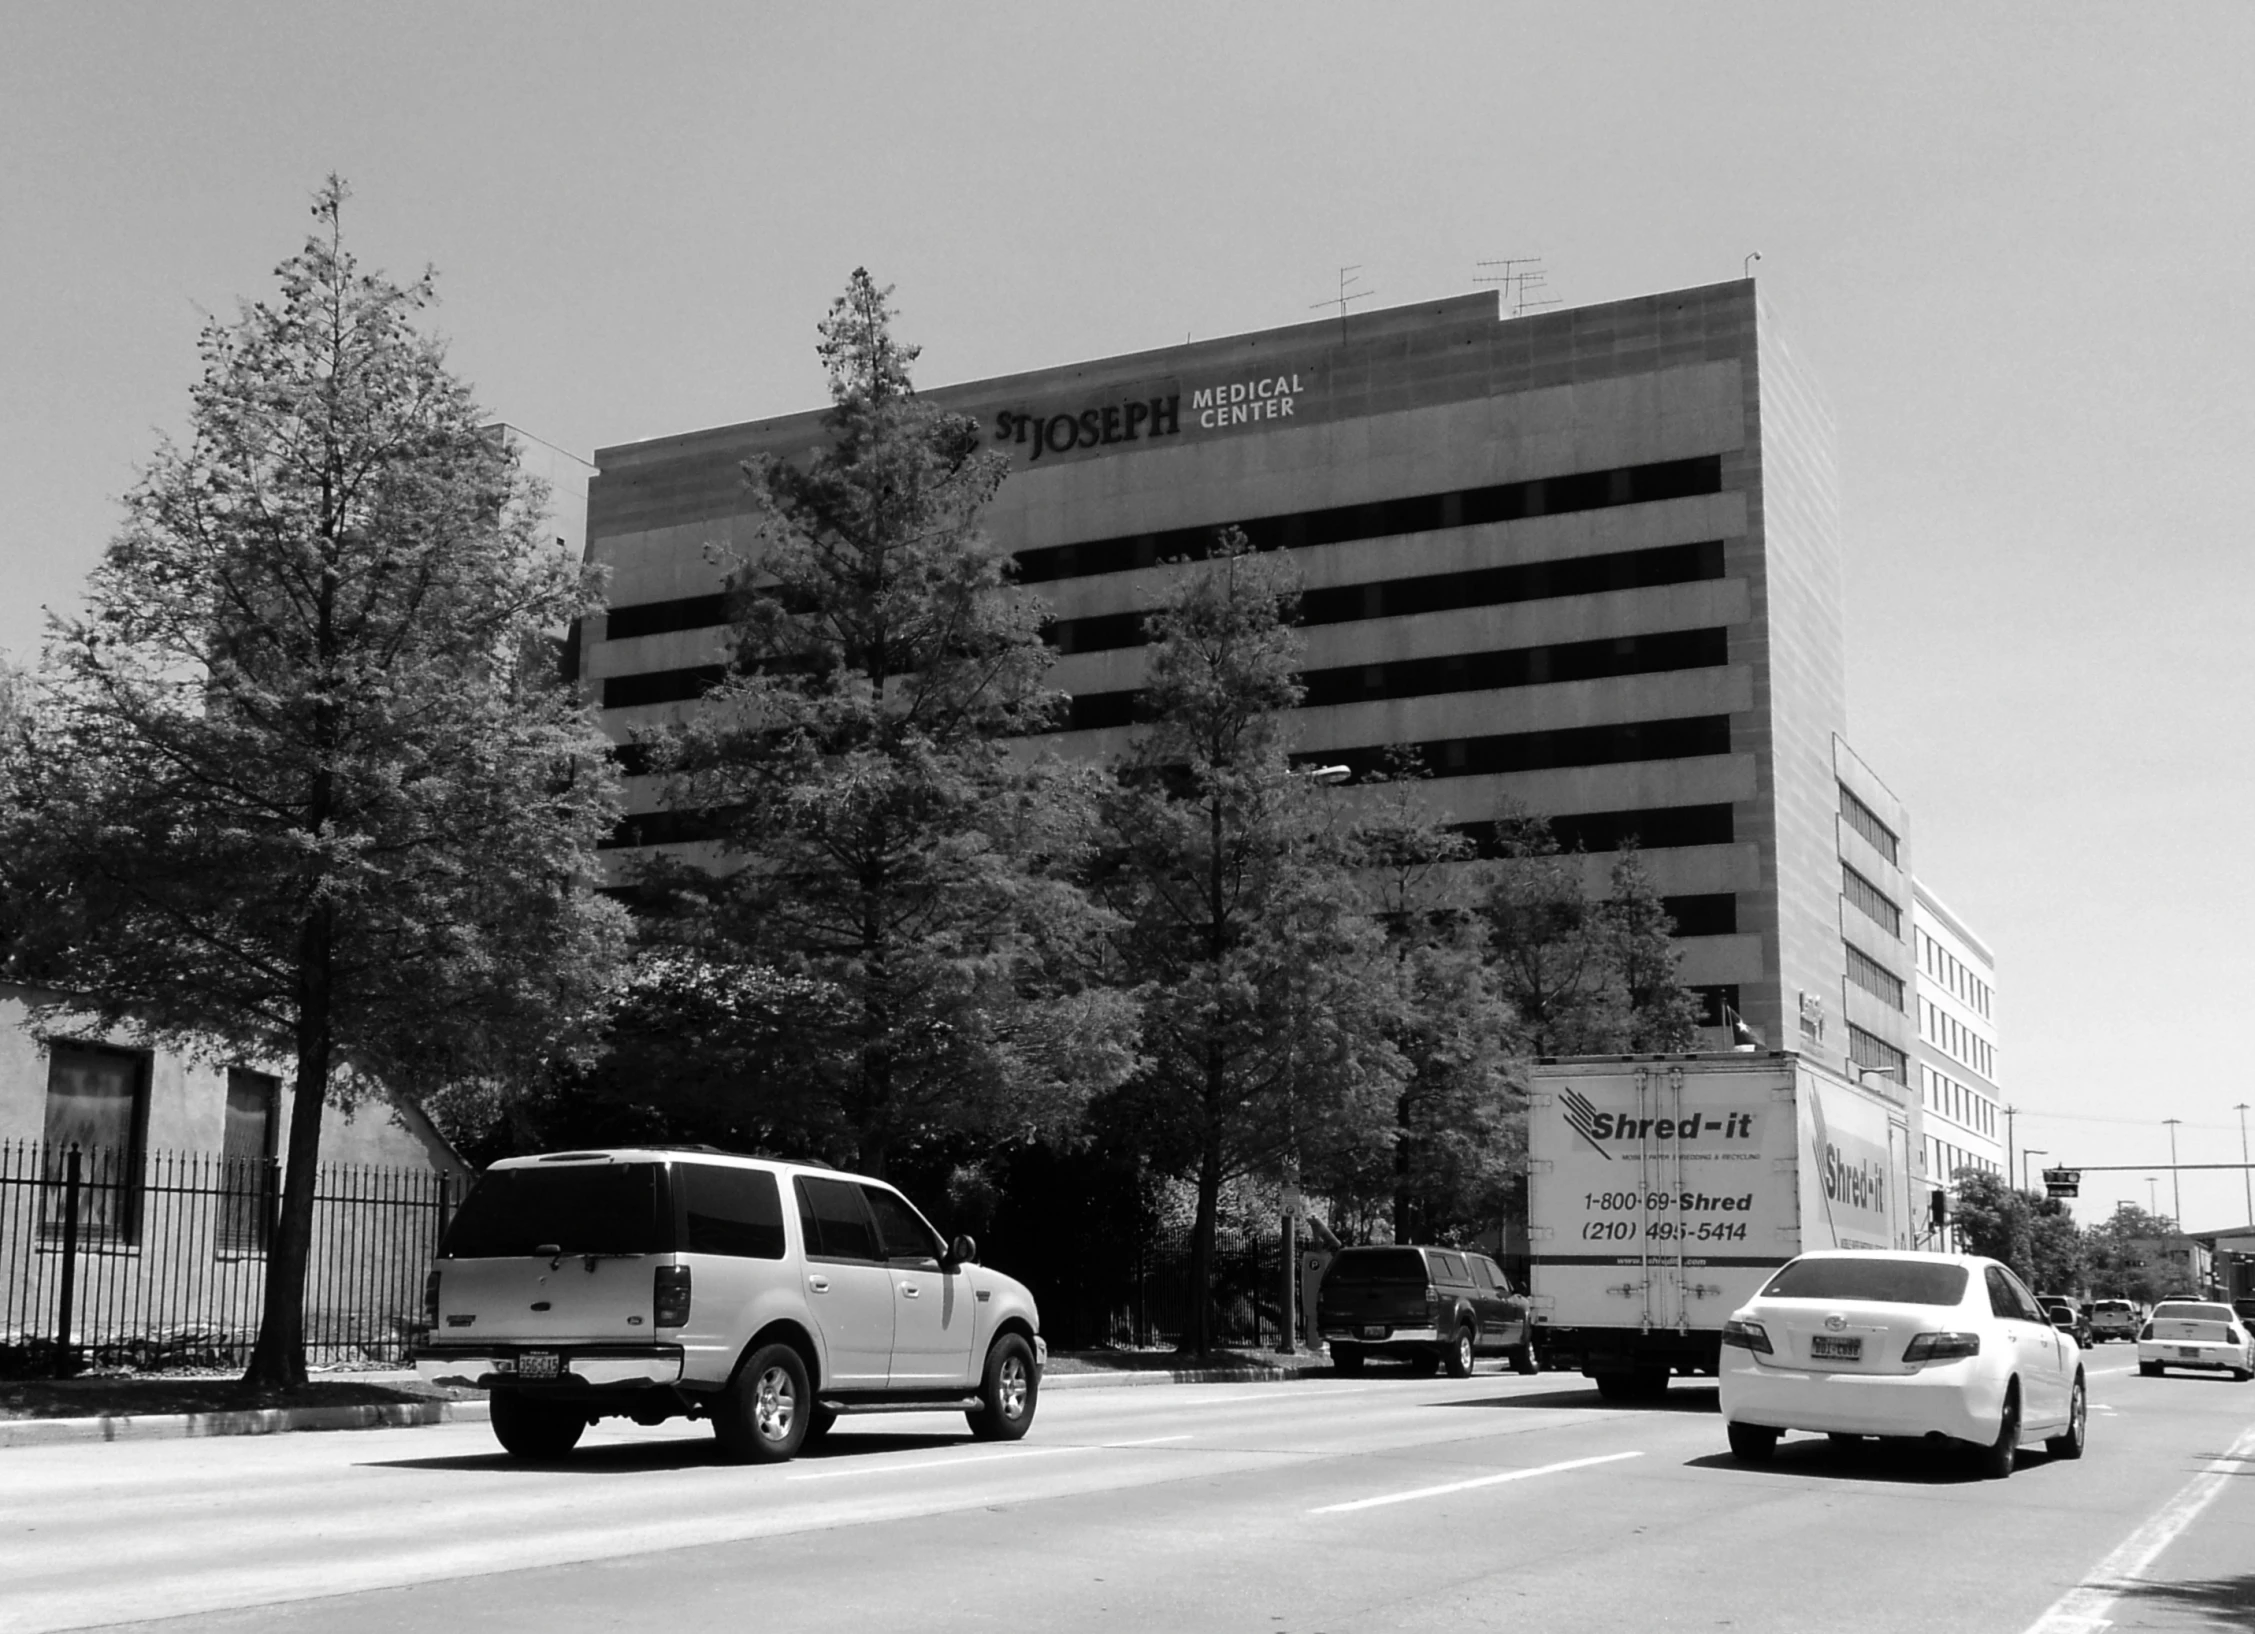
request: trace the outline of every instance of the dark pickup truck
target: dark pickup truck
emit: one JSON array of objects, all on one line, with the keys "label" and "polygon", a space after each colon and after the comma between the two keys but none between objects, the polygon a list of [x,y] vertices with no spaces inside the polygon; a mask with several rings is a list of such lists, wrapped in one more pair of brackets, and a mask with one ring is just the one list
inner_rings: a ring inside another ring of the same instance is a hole
[{"label": "dark pickup truck", "polygon": [[1537,1370],[1528,1328],[1526,1297],[1486,1255],[1456,1249],[1392,1245],[1345,1248],[1328,1266],[1318,1287],[1318,1326],[1339,1372],[1357,1373],[1370,1356],[1406,1361],[1414,1371],[1430,1374],[1440,1364],[1454,1377],[1469,1376],[1479,1355],[1503,1356],[1522,1374]]}]

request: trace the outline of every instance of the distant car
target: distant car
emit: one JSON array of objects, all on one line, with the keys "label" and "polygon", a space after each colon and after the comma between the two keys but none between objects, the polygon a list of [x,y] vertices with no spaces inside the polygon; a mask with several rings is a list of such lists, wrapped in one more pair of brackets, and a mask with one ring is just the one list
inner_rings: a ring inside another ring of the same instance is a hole
[{"label": "distant car", "polygon": [[1719,1378],[1721,1408],[1732,1453],[1745,1462],[1766,1462],[1786,1430],[1819,1431],[1841,1440],[1877,1435],[1973,1447],[1983,1475],[2009,1477],[2020,1445],[2038,1438],[2055,1459],[2079,1459],[2086,1443],[2087,1395],[2079,1345],[2056,1327],[2008,1267],[1977,1256],[1827,1250],[1792,1259],[1724,1323]]},{"label": "distant car", "polygon": [[2056,1296],[2042,1296],[2039,1301],[2054,1326],[2073,1335],[2079,1347],[2087,1350],[2094,1344],[2094,1332],[2090,1319],[2072,1299]]},{"label": "distant car", "polygon": [[2138,1336],[2137,1347],[2140,1375],[2160,1376],[2166,1368],[2224,1371],[2240,1382],[2255,1377],[2255,1338],[2228,1304],[2197,1301],[2165,1301],[2157,1305]]},{"label": "distant car", "polygon": [[2089,1319],[2094,1342],[2113,1340],[2135,1341],[2141,1322],[2138,1307],[2126,1299],[2099,1299],[2092,1303]]},{"label": "distant car", "polygon": [[2240,1298],[2232,1300],[2232,1308],[2237,1318],[2245,1325],[2255,1321],[2255,1298]]},{"label": "distant car", "polygon": [[1318,1324],[1339,1373],[1357,1373],[1370,1356],[1398,1360],[1425,1374],[1444,1364],[1452,1377],[1469,1377],[1479,1355],[1503,1356],[1521,1373],[1535,1372],[1526,1298],[1491,1259],[1474,1251],[1403,1245],[1374,1245],[1343,1249],[1327,1267],[1317,1290]]}]

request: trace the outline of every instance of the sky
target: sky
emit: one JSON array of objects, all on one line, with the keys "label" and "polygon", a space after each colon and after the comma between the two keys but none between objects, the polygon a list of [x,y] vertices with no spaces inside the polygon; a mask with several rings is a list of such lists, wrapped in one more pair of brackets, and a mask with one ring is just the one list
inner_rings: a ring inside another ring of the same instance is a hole
[{"label": "sky", "polygon": [[[890,284],[928,386],[1305,320],[1351,264],[1379,307],[1471,291],[1482,260],[1533,255],[1568,305],[1755,275],[1834,414],[1847,546],[1849,738],[1909,806],[1917,871],[1996,951],[2001,1078],[2039,1163],[2144,1165],[2085,1177],[2081,1217],[2172,1200],[2167,1117],[2183,1162],[2239,1162],[2255,1008],[2255,725],[2247,645],[2255,594],[2246,482],[2255,410],[2254,6],[1949,4],[1175,4],[952,7],[918,4],[9,2],[0,107],[0,650],[31,662],[49,609],[67,616],[158,439],[182,429],[200,325],[268,293],[324,174],[348,179],[347,235],[363,262],[404,276],[435,265],[452,361],[491,412],[570,452],[820,405],[814,324],[857,265]],[[2183,1173],[2184,1222],[2203,1230],[2249,1218],[2240,1173]]]}]

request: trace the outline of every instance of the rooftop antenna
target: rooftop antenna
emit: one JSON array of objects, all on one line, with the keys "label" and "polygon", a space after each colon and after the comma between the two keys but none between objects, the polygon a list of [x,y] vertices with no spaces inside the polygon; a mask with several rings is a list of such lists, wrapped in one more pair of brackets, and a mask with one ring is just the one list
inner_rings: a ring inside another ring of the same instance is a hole
[{"label": "rooftop antenna", "polygon": [[1541,257],[1508,257],[1475,262],[1478,268],[1501,268],[1502,272],[1494,274],[1476,274],[1474,282],[1499,286],[1509,309],[1506,316],[1517,317],[1531,309],[1561,304],[1560,298],[1547,296],[1531,297],[1528,292],[1547,287],[1547,272],[1541,267]]},{"label": "rooftop antenna", "polygon": [[1339,309],[1341,340],[1346,338],[1345,324],[1348,303],[1374,295],[1376,291],[1367,289],[1350,290],[1350,285],[1359,282],[1360,264],[1343,266],[1338,269],[1339,283],[1337,296],[1311,304],[1311,310],[1335,306]]}]

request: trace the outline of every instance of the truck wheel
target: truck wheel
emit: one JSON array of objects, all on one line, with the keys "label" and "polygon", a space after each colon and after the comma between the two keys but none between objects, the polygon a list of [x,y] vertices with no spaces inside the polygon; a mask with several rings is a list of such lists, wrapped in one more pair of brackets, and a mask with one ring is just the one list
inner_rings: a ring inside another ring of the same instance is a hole
[{"label": "truck wheel", "polygon": [[1732,1455],[1742,1462],[1757,1464],[1770,1462],[1774,1454],[1781,1433],[1775,1428],[1732,1422],[1727,1425],[1727,1436]]},{"label": "truck wheel", "polygon": [[1602,1400],[1618,1402],[1636,1399],[1636,1378],[1628,1373],[1607,1372],[1593,1375],[1594,1382]]},{"label": "truck wheel", "polygon": [[2000,1420],[2000,1428],[1996,1439],[1977,1453],[1976,1468],[1983,1479],[2006,1479],[2014,1472],[2021,1417],[2017,1387],[2009,1386]]},{"label": "truck wheel", "polygon": [[1522,1344],[1511,1353],[1511,1364],[1515,1372],[1522,1375],[1532,1375],[1538,1373],[1540,1364],[1532,1344]]},{"label": "truck wheel", "polygon": [[489,1408],[491,1428],[500,1444],[510,1455],[530,1461],[560,1458],[574,1447],[589,1424],[584,1413],[566,1403],[536,1398],[515,1390],[497,1389],[491,1392]]},{"label": "truck wheel", "polygon": [[1025,1436],[1035,1414],[1039,1383],[1030,1348],[1021,1336],[1010,1332],[996,1340],[989,1353],[980,1392],[981,1405],[965,1414],[975,1439],[1012,1442]]},{"label": "truck wheel", "polygon": [[1460,1379],[1469,1377],[1473,1374],[1476,1356],[1474,1333],[1470,1327],[1459,1327],[1454,1342],[1444,1358],[1449,1377]]},{"label": "truck wheel", "polygon": [[1405,1357],[1405,1366],[1412,1377],[1431,1377],[1439,1370],[1440,1358],[1433,1353],[1423,1353]]},{"label": "truck wheel", "polygon": [[712,1417],[715,1435],[724,1459],[736,1463],[786,1462],[800,1450],[807,1436],[813,1399],[804,1361],[793,1347],[776,1342],[762,1347],[745,1360],[730,1385],[714,1405]]},{"label": "truck wheel", "polygon": [[1362,1374],[1365,1357],[1360,1349],[1352,1346],[1333,1344],[1330,1348],[1331,1359],[1336,1373],[1349,1376]]},{"label": "truck wheel", "polygon": [[1671,1374],[1666,1368],[1652,1369],[1639,1369],[1634,1376],[1634,1394],[1636,1399],[1651,1401],[1663,1399],[1669,1389]]}]

